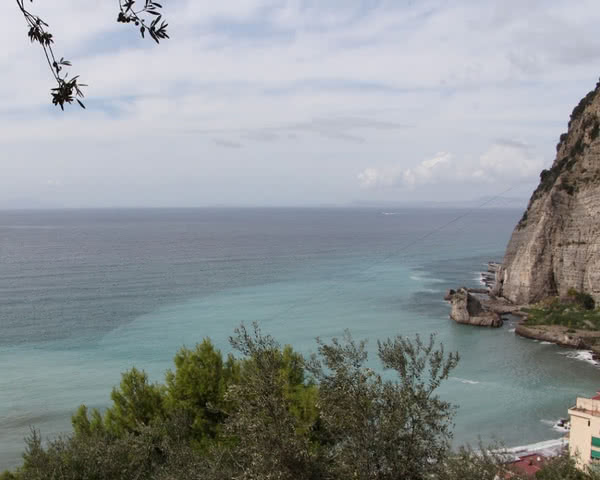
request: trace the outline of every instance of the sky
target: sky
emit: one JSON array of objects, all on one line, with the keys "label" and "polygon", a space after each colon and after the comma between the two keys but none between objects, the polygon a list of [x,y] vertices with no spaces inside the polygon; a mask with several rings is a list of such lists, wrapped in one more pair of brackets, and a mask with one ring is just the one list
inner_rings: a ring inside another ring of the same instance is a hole
[{"label": "sky", "polygon": [[460,201],[500,195],[527,199],[537,184],[540,171],[552,164],[559,135],[566,131],[570,112],[600,77],[600,4],[594,0],[162,0],[171,39],[157,44],[141,37],[133,25],[117,24],[117,1],[33,0],[29,8],[49,24],[55,40],[55,53],[73,62],[72,73],[89,85],[85,90],[86,111],[72,105],[63,112],[50,104],[49,90],[54,86],[40,47],[29,42],[25,23],[15,4],[3,8],[0,105],[0,208],[258,206],[349,205]]}]

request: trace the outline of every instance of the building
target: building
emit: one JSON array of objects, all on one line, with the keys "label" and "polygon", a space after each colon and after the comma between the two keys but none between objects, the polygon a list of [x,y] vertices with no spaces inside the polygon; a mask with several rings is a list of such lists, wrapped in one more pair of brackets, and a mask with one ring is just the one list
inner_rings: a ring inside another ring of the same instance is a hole
[{"label": "building", "polygon": [[[547,458],[542,455],[537,453],[533,453],[518,458],[508,464],[510,468],[514,473],[530,478],[534,478],[536,473],[541,470],[544,465],[547,461]],[[508,479],[513,478],[514,474],[510,473],[504,478]]]},{"label": "building", "polygon": [[596,463],[600,463],[600,391],[597,396],[590,398],[577,397],[576,405],[568,410],[570,417],[570,425],[569,452],[571,457],[575,459],[579,468],[583,469]]}]

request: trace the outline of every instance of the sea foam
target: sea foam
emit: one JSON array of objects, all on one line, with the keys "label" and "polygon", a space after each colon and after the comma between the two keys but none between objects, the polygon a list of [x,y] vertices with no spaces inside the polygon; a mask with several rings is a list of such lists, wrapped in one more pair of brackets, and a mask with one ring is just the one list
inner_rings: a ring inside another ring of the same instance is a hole
[{"label": "sea foam", "polygon": [[595,360],[593,356],[593,352],[588,350],[578,350],[574,351],[564,352],[559,352],[559,354],[564,355],[570,358],[586,362],[595,366],[599,366],[599,362]]}]

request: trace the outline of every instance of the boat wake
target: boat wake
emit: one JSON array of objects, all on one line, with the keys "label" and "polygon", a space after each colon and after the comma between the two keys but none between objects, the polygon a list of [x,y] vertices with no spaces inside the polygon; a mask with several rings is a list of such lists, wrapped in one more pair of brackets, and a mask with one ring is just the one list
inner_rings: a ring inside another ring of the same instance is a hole
[{"label": "boat wake", "polygon": [[409,277],[411,280],[416,281],[430,283],[444,283],[445,281],[441,279],[434,278],[430,278],[425,276],[415,275],[413,275]]},{"label": "boat wake", "polygon": [[481,383],[478,381],[470,380],[457,377],[449,377],[453,380],[458,381],[465,384],[475,385]]}]

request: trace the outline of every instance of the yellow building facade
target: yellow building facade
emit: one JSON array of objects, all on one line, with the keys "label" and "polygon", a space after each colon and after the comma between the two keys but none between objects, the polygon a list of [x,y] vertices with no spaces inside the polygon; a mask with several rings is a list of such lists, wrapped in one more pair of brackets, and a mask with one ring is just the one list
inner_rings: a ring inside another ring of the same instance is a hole
[{"label": "yellow building facade", "polygon": [[600,463],[600,394],[592,398],[577,397],[576,405],[568,410],[570,417],[569,450],[570,456],[575,459],[579,468],[584,469],[596,463]]}]

